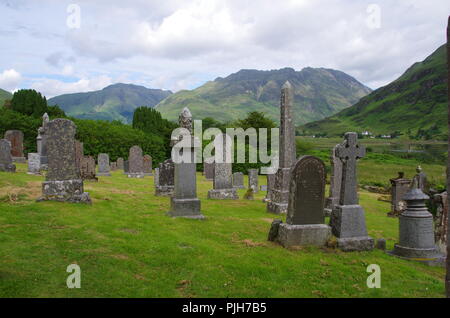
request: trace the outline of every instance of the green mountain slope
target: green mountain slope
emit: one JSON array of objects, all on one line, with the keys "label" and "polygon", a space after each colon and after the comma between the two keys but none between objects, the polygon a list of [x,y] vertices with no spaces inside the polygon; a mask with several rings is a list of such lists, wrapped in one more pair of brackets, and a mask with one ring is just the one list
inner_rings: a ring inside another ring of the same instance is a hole
[{"label": "green mountain slope", "polygon": [[351,107],[346,109],[331,117],[315,122],[307,124],[298,128],[305,133],[326,133],[330,136],[336,136],[348,131],[355,131],[360,132],[368,130],[375,134],[386,134],[399,131],[405,134],[415,136],[419,129],[431,132],[434,137],[447,134],[447,82],[446,59],[446,48],[444,44],[422,62],[416,63],[409,68],[401,77],[388,85],[374,91]]},{"label": "green mountain slope", "polygon": [[212,117],[217,120],[224,121],[239,119],[245,117],[249,111],[257,111],[264,112],[275,121],[279,121],[279,104],[281,87],[288,79],[293,86],[295,103],[294,107],[295,121],[297,125],[324,118],[352,105],[362,97],[372,91],[350,76],[342,72],[334,70],[321,68],[305,68],[301,71],[296,71],[290,67],[278,70],[265,71],[253,70],[242,70],[229,76],[211,81],[196,89],[190,91],[186,90],[177,92],[165,99],[156,106],[163,117],[172,120],[176,120],[183,107],[189,107],[194,117],[199,119],[207,117]]},{"label": "green mountain slope", "polygon": [[173,92],[157,89],[149,89],[145,87],[136,85],[119,83],[104,88],[104,89],[97,91],[82,93],[66,94],[54,97],[48,100],[49,105],[58,105],[69,115],[77,118],[88,119],[120,120],[129,124],[132,120],[134,109],[141,106],[145,106],[152,107],[168,96]]},{"label": "green mountain slope", "polygon": [[5,100],[10,100],[12,98],[12,94],[9,92],[5,90],[1,89],[0,90],[0,107],[3,107]]}]

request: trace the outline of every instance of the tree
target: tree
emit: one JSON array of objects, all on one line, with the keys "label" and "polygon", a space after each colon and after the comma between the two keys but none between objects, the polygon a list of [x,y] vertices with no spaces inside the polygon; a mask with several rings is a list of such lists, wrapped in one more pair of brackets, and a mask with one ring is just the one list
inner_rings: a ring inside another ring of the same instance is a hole
[{"label": "tree", "polygon": [[38,117],[42,116],[47,110],[47,102],[45,97],[44,97],[38,92],[32,89],[23,89],[16,91],[13,95],[11,102],[11,109],[15,111],[29,116]]}]

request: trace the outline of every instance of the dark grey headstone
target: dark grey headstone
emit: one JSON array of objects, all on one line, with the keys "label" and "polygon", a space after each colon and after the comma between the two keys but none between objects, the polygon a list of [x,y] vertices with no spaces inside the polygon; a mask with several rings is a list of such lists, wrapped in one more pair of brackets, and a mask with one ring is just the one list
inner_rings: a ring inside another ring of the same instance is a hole
[{"label": "dark grey headstone", "polygon": [[124,167],[123,169],[125,174],[128,174],[129,170],[129,162],[130,161],[126,160],[124,162]]},{"label": "dark grey headstone", "polygon": [[141,148],[140,147],[135,145],[135,146],[131,147],[129,151],[129,155],[128,159],[129,165],[128,177],[140,178],[144,177],[143,157],[143,153]]},{"label": "dark grey headstone", "polygon": [[203,164],[203,173],[206,179],[209,180],[213,180],[214,178],[214,162],[209,163],[207,159],[205,159],[205,161]]},{"label": "dark grey headstone", "polygon": [[277,240],[280,224],[284,223],[281,221],[283,220],[277,219],[272,222],[270,230],[268,236],[268,240],[271,241],[275,242]]},{"label": "dark grey headstone", "polygon": [[339,145],[337,145],[332,149],[332,153],[330,158],[331,166],[330,185],[329,192],[329,196],[326,201],[325,208],[325,212],[328,217],[331,213],[335,206],[339,204],[340,195],[342,178],[342,162],[336,155],[336,150]]},{"label": "dark grey headstone", "polygon": [[5,139],[0,139],[0,171],[11,172],[15,172],[17,167],[13,164],[11,152],[11,146],[10,141],[9,141]]},{"label": "dark grey headstone", "polygon": [[147,176],[152,176],[152,157],[149,155],[144,155],[143,158],[143,163],[144,175]]},{"label": "dark grey headstone", "polygon": [[117,169],[122,170],[124,170],[124,159],[120,157],[118,157],[116,163],[117,161]]},{"label": "dark grey headstone", "polygon": [[172,159],[168,159],[159,164],[159,174],[157,182],[155,182],[155,196],[169,196],[173,195],[174,187],[174,181],[175,167]]},{"label": "dark grey headstone", "polygon": [[83,157],[81,161],[81,177],[83,180],[92,181],[98,181],[98,179],[96,176],[96,163],[94,157],[90,156],[83,156]]}]

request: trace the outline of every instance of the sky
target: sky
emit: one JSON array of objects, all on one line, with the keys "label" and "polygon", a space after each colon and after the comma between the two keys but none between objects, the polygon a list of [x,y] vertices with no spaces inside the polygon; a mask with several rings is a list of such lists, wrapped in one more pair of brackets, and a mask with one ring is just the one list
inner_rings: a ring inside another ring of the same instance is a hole
[{"label": "sky", "polygon": [[0,88],[11,91],[23,88],[33,88],[50,97],[62,94],[98,90],[114,83],[131,83],[151,88],[169,89],[174,92],[184,89],[193,89],[220,76],[224,77],[241,69],[270,70],[291,67],[299,71],[305,67],[324,67],[343,71],[374,90],[396,79],[412,64],[425,58],[446,41],[446,25],[450,10],[450,1],[444,0],[209,0],[81,0],[77,1],[51,0],[0,0]]}]

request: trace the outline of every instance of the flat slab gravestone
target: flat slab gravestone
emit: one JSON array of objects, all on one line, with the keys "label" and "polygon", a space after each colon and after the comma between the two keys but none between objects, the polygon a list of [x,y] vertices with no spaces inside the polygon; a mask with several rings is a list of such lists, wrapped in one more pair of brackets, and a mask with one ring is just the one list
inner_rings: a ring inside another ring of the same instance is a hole
[{"label": "flat slab gravestone", "polygon": [[136,146],[131,147],[129,151],[129,155],[128,159],[129,165],[127,174],[129,178],[143,178],[144,176],[143,156],[143,152],[141,148],[139,146],[135,145]]},{"label": "flat slab gravestone", "polygon": [[110,170],[109,155],[105,153],[100,153],[98,156],[98,169],[97,176],[111,176]]},{"label": "flat slab gravestone", "polygon": [[167,159],[159,165],[157,178],[155,180],[155,196],[172,196],[174,191],[174,181],[175,167],[172,159]]},{"label": "flat slab gravestone", "polygon": [[120,157],[119,158],[118,157],[116,161],[117,165],[117,169],[122,170],[124,170],[124,159]]},{"label": "flat slab gravestone", "polygon": [[99,180],[96,176],[96,163],[94,157],[90,156],[83,156],[82,160],[81,161],[81,168],[80,166],[81,174],[81,178],[85,181],[92,181],[96,182]]},{"label": "flat slab gravestone", "polygon": [[233,172],[232,179],[233,183],[233,187],[237,189],[245,189],[244,180],[244,174],[241,172],[235,172],[234,174]]},{"label": "flat slab gravestone", "polygon": [[[205,159],[204,163],[203,164],[203,171],[204,177],[208,180],[212,181],[214,178],[214,159]],[[210,161],[212,162],[209,162]]]},{"label": "flat slab gravestone", "polygon": [[28,167],[27,174],[35,175],[39,175],[41,174],[40,155],[37,153],[28,153]]},{"label": "flat slab gravestone", "polygon": [[153,175],[152,170],[152,157],[149,155],[144,155],[143,158],[143,162],[144,176],[151,176]]}]

